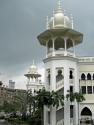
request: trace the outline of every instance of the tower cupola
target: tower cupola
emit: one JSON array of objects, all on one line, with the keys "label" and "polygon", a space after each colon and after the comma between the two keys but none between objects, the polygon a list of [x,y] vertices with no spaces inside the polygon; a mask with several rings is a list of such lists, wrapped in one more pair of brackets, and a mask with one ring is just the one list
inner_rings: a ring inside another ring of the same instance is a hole
[{"label": "tower cupola", "polygon": [[49,58],[47,57],[58,56],[68,56],[75,57],[75,46],[81,43],[83,39],[83,34],[79,32],[74,30],[73,23],[73,18],[71,14],[70,17],[67,16],[63,10],[61,5],[61,1],[59,0],[58,0],[57,7],[53,13],[53,16],[49,19],[47,16],[46,29],[47,27],[46,31],[42,32],[38,37],[38,39],[41,45],[46,46],[46,57]]},{"label": "tower cupola", "polygon": [[34,91],[36,91],[40,89],[44,86],[41,82],[42,81],[38,78],[42,76],[38,73],[37,68],[37,67],[34,62],[33,60],[33,63],[30,67],[28,71],[24,76],[28,77],[27,78],[27,86],[26,84],[27,90],[31,90],[34,95]]},{"label": "tower cupola", "polygon": [[29,77],[33,78],[37,78],[42,76],[38,73],[36,65],[35,65],[33,60],[33,63],[30,67],[28,71],[25,75],[26,77],[31,78]]},{"label": "tower cupola", "polygon": [[50,17],[52,18],[48,20],[48,27],[49,29],[60,28],[65,28],[63,27],[69,28],[73,28],[73,23],[72,19],[65,15],[63,10],[62,9],[61,2],[62,1],[58,0],[57,6],[57,10],[56,8],[55,12],[53,12],[53,17]]}]

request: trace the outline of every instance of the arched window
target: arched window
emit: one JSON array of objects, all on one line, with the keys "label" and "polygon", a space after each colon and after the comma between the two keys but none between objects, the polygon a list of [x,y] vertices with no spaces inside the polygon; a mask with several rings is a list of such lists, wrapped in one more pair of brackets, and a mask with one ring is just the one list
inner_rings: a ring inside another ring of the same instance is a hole
[{"label": "arched window", "polygon": [[69,78],[72,79],[73,79],[73,71],[71,69],[70,72]]},{"label": "arched window", "polygon": [[92,116],[92,113],[89,108],[86,107],[82,109],[84,110],[81,111],[81,116]]},{"label": "arched window", "polygon": [[55,50],[64,50],[65,46],[65,44],[64,39],[63,39],[59,37],[57,39],[56,37],[55,44]]},{"label": "arched window", "polygon": [[63,79],[64,77],[62,74],[62,70],[58,70],[58,73],[56,77],[56,82],[57,82]]},{"label": "arched window", "polygon": [[85,74],[83,73],[82,72],[81,79],[81,80],[85,80],[86,78]]},{"label": "arched window", "polygon": [[86,107],[82,109],[81,114],[81,119],[80,123],[84,124],[88,124],[87,125],[92,123],[91,119],[92,121],[92,113],[89,108]]},{"label": "arched window", "polygon": [[87,75],[87,80],[91,80],[91,74],[89,72]]}]

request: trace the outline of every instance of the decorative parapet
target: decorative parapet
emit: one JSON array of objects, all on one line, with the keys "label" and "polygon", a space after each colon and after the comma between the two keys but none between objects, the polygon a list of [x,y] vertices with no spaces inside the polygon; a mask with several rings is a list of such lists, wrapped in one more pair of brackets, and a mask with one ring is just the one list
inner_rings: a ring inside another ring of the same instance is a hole
[{"label": "decorative parapet", "polygon": [[94,57],[79,57],[78,60],[79,58],[79,62],[94,62]]}]

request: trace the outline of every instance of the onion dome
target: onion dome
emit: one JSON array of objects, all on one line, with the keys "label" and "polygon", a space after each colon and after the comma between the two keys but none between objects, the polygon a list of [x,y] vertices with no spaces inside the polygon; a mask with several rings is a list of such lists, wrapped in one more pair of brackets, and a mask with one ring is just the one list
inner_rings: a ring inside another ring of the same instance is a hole
[{"label": "onion dome", "polygon": [[48,22],[48,25],[49,29],[58,28],[73,28],[73,23],[72,25],[73,22],[69,17],[65,15],[62,9],[61,5],[61,1],[59,0],[58,1],[58,5],[57,9],[53,15],[54,16],[50,18],[52,19],[48,20],[47,24]]},{"label": "onion dome", "polygon": [[38,74],[37,68],[35,64],[34,65],[34,60],[33,63],[30,67],[27,74],[25,74],[25,76],[33,78],[31,77],[35,77],[36,78],[41,76],[42,75]]}]

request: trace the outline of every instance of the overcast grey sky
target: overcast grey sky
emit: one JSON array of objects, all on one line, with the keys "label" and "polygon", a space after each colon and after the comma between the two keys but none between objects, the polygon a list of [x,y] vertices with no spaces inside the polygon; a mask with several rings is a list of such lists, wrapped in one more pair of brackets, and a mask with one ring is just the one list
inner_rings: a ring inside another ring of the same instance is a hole
[{"label": "overcast grey sky", "polygon": [[[57,0],[0,0],[0,66],[1,78],[4,82],[5,81],[9,79],[13,79],[16,81],[17,77],[19,80],[23,76],[25,72],[32,63],[32,60],[35,59],[35,62],[39,65],[41,64],[42,60],[45,56],[45,51],[44,47],[40,46],[39,41],[38,43],[37,37],[41,32],[45,30],[46,21],[46,16],[52,16],[53,10],[54,9],[56,8]],[[94,56],[94,0],[62,0],[62,5],[68,15],[72,13],[74,20],[75,30],[81,31],[84,35],[84,39],[82,44],[77,47],[77,51],[81,56],[85,55],[86,56]],[[22,84],[23,83],[19,84],[22,85]]]}]

